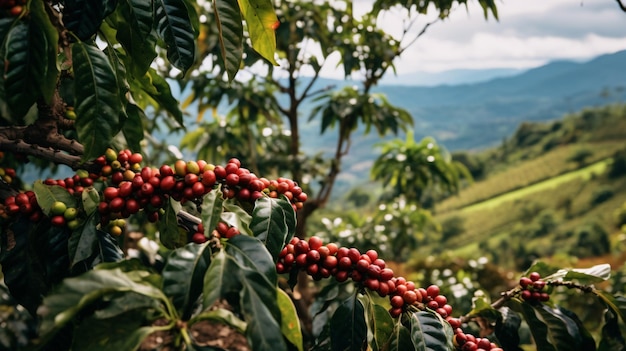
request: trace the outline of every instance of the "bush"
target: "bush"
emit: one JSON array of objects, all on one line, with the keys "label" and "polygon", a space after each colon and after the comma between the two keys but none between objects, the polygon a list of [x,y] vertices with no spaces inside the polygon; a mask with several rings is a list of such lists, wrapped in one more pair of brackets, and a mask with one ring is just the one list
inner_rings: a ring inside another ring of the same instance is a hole
[{"label": "bush", "polygon": [[602,188],[595,190],[591,198],[591,205],[593,206],[598,205],[610,199],[614,196],[614,191],[611,189],[606,187],[602,187]]}]

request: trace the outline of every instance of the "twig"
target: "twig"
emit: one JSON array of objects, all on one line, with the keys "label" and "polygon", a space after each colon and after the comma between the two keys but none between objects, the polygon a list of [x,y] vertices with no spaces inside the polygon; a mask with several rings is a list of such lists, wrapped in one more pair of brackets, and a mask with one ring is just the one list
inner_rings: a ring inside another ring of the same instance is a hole
[{"label": "twig", "polygon": [[626,5],[623,4],[621,0],[616,0],[619,5],[619,6],[622,11],[626,12]]}]

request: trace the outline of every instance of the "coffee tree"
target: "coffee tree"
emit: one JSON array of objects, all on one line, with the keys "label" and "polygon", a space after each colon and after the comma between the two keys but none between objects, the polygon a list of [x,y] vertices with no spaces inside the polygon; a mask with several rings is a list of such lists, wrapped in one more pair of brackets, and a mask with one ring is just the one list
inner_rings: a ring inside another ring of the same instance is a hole
[{"label": "coffee tree", "polygon": [[[197,2],[182,0],[136,1],[12,1],[0,1],[0,52],[5,62],[0,93],[0,149],[3,153],[0,171],[0,263],[10,299],[19,305],[12,317],[1,317],[0,347],[15,350],[31,347],[42,350],[109,350],[162,349],[217,350],[227,348],[225,341],[243,337],[242,344],[254,350],[456,350],[519,350],[521,318],[529,325],[538,350],[619,350],[625,346],[620,330],[626,310],[626,299],[593,287],[609,278],[610,266],[600,265],[585,269],[555,269],[539,262],[495,301],[477,295],[471,311],[455,311],[437,285],[422,287],[396,274],[374,248],[363,251],[322,241],[319,237],[297,237],[297,215],[310,200],[297,181],[283,177],[269,179],[250,171],[237,157],[220,164],[211,160],[179,160],[166,164],[146,164],[140,147],[146,131],[159,124],[183,125],[183,115],[163,73],[196,71],[209,51],[218,50],[224,74],[232,80],[240,67],[247,40],[264,60],[275,62],[275,29],[292,24],[278,22],[273,4],[265,0]],[[605,325],[595,340],[576,315],[558,306],[550,296],[565,288],[598,298],[605,309]],[[131,228],[156,233],[153,237],[160,247],[161,262],[125,259],[121,246]],[[314,316],[314,329],[300,326],[300,312],[293,304],[296,283],[304,275],[324,284],[309,312]],[[41,179],[26,185],[18,176],[28,161],[37,169],[65,165],[73,170],[67,177]],[[378,12],[394,4],[424,13],[432,4],[445,16],[455,2],[374,3]],[[206,27],[208,13],[216,29],[211,46],[207,46]],[[327,108],[322,113],[328,125],[344,123]],[[486,11],[496,11],[492,1],[479,1]],[[357,125],[347,119],[342,130],[351,131]],[[19,318],[27,320],[25,328],[15,327]],[[384,72],[373,69],[373,78]]]}]

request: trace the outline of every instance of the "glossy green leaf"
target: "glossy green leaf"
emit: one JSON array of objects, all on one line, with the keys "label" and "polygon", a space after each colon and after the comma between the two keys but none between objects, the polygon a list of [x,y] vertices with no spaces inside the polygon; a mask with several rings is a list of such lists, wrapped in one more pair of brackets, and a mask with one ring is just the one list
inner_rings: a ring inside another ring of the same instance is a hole
[{"label": "glossy green leaf", "polygon": [[453,335],[451,330],[446,329],[447,324],[437,315],[433,312],[427,311],[419,311],[410,315],[410,334],[414,349],[420,351],[432,350],[433,351],[446,351],[453,350],[453,348],[449,348],[449,340],[451,340]]},{"label": "glossy green leaf", "polygon": [[626,297],[613,295],[607,292],[599,290],[595,290],[592,292],[602,299],[607,305],[611,309],[619,316],[622,321],[626,323]]},{"label": "glossy green leaf", "polygon": [[538,349],[543,350],[576,350],[574,340],[568,331],[567,326],[563,320],[554,315],[548,306],[542,305],[534,306],[528,303],[515,300],[511,300],[510,304],[513,309],[521,313],[529,326],[531,332]]},{"label": "glossy green leaf", "polygon": [[228,75],[229,81],[233,80],[240,67],[243,53],[243,27],[241,15],[239,8],[239,4],[237,0],[225,0],[221,1],[213,1],[215,18],[219,34],[220,47],[225,69]]},{"label": "glossy green leaf", "polygon": [[99,217],[95,212],[89,216],[80,227],[73,231],[68,243],[68,248],[70,257],[71,267],[72,267],[78,263],[86,260],[94,255],[98,243],[97,240],[97,226],[99,222]]},{"label": "glossy green leaf", "polygon": [[201,244],[189,243],[183,247],[176,249],[168,256],[162,272],[163,278],[163,292],[172,299],[172,302],[179,312],[183,320],[188,320],[194,307],[194,304],[202,292],[204,277],[211,261],[211,250],[207,243]]},{"label": "glossy green leaf", "polygon": [[501,347],[506,350],[517,351],[522,351],[520,347],[520,338],[519,331],[522,323],[522,319],[519,314],[508,307],[504,306],[498,310],[502,316],[502,319],[497,320],[495,326],[495,334]]},{"label": "glossy green leaf", "polygon": [[499,311],[492,307],[490,302],[486,295],[481,296],[472,297],[472,309],[469,314],[473,316],[480,316],[489,320],[495,321],[501,318],[501,314]]},{"label": "glossy green leaf", "polygon": [[213,257],[204,278],[203,289],[203,307],[205,310],[210,308],[220,299],[224,297],[229,293],[235,293],[239,291],[241,286],[237,275],[237,267],[234,261],[226,255],[226,251],[222,249],[217,253]]},{"label": "glossy green leaf", "polygon": [[75,108],[77,116],[76,125],[79,140],[85,148],[82,160],[91,160],[103,154],[118,130],[121,105],[116,76],[105,54],[96,47],[82,42],[72,44],[73,65],[75,76],[75,93],[76,103]]},{"label": "glossy green leaf", "polygon": [[43,270],[40,264],[35,264],[38,260],[29,245],[33,244],[28,235],[33,229],[33,224],[24,217],[23,217],[10,226],[0,232],[0,245],[2,245],[0,251],[0,266],[2,269],[4,283],[9,289],[13,297],[33,315],[35,315],[37,307],[40,305],[42,297],[40,292],[48,290],[48,288]]},{"label": "glossy green leaf", "polygon": [[44,99],[47,103],[51,102],[56,86],[58,79],[59,71],[57,67],[58,44],[59,38],[59,33],[55,26],[51,23],[50,18],[46,12],[44,2],[40,1],[35,1],[30,3],[30,13],[34,20],[38,25],[38,27],[46,38],[47,46],[47,53],[41,59],[47,62],[47,66],[44,75],[37,78],[39,82],[39,88]]},{"label": "glossy green leaf", "polygon": [[39,180],[33,184],[33,190],[37,199],[37,201],[42,210],[45,215],[50,216],[50,211],[54,203],[58,201],[65,203],[67,207],[76,207],[76,199],[63,187],[56,185],[45,185]]},{"label": "glossy green leaf", "polygon": [[246,335],[251,348],[255,350],[287,350],[281,331],[281,317],[278,305],[276,288],[277,276],[271,256],[259,240],[245,235],[238,235],[228,240],[224,248],[214,256],[204,280],[203,303],[205,309],[210,307],[219,299],[234,294],[239,296],[239,303],[242,313],[247,324]]},{"label": "glossy green leaf", "polygon": [[241,0],[239,3],[242,15],[247,24],[249,34],[252,45],[255,51],[268,61],[274,65],[278,65],[274,57],[276,49],[276,44],[275,27],[279,23],[274,10],[273,3],[269,0]]},{"label": "glossy green leaf", "polygon": [[188,323],[190,326],[198,322],[203,321],[212,321],[222,323],[231,327],[243,334],[247,328],[247,324],[236,316],[232,311],[221,308],[204,311],[190,319]]},{"label": "glossy green leaf", "polygon": [[142,109],[136,105],[132,103],[128,103],[126,106],[127,119],[126,120],[122,127],[122,131],[127,143],[129,149],[137,152],[141,152],[141,144],[140,144],[144,137],[144,132],[142,119],[147,119],[147,117]]},{"label": "glossy green leaf", "polygon": [[81,40],[86,40],[94,36],[104,19],[109,12],[112,6],[117,0],[67,0],[64,2],[63,15],[63,22],[66,28]]},{"label": "glossy green leaf", "polygon": [[133,311],[117,317],[106,319],[100,319],[90,316],[81,321],[75,331],[72,346],[72,351],[90,351],[94,350],[103,351],[136,350],[141,344],[146,337],[157,330],[162,330],[162,327],[150,326],[144,326],[146,317],[145,314],[137,311]]},{"label": "glossy green leaf", "polygon": [[158,220],[157,225],[159,232],[159,239],[162,244],[169,249],[173,249],[184,246],[187,242],[187,233],[178,226],[178,219],[177,215],[181,208],[180,203],[170,198],[169,198],[165,207],[165,214]]},{"label": "glossy green leaf", "polygon": [[544,277],[544,280],[562,279],[567,281],[576,280],[581,284],[585,284],[585,285],[602,282],[608,280],[611,275],[611,266],[608,264],[601,264],[585,269],[576,268],[564,269],[557,270],[559,271],[546,277]]},{"label": "glossy green leaf", "polygon": [[294,304],[286,292],[279,288],[277,290],[277,301],[281,314],[281,330],[283,335],[291,344],[296,346],[297,350],[303,351],[303,339],[300,325],[300,321]]},{"label": "glossy green leaf", "polygon": [[546,305],[542,304],[540,305],[533,306],[538,316],[548,327],[548,340],[558,350],[568,350],[593,351],[593,349],[581,348],[583,345],[580,331],[576,323],[559,311],[558,308],[553,309]]},{"label": "glossy green leaf", "polygon": [[155,299],[163,304],[169,303],[167,297],[158,289],[150,285],[134,281],[125,273],[118,268],[109,270],[91,270],[78,277],[65,279],[53,292],[45,297],[42,306],[38,309],[38,314],[42,318],[41,335],[51,336],[69,322],[73,320],[78,313],[104,297],[113,294],[132,291]]},{"label": "glossy green leaf", "polygon": [[408,328],[401,323],[400,318],[398,318],[395,323],[392,333],[385,346],[384,350],[389,351],[396,351],[413,350],[413,344],[411,338],[411,333]]},{"label": "glossy green leaf", "polygon": [[82,207],[85,213],[89,216],[96,211],[100,201],[100,196],[97,190],[92,187],[84,189],[81,195],[82,203]]},{"label": "glossy green leaf", "polygon": [[386,308],[378,304],[372,303],[373,312],[372,315],[373,319],[373,323],[374,341],[377,346],[378,350],[384,349],[386,343],[388,342],[392,335],[394,330],[394,321],[389,312]]},{"label": "glossy green leaf", "polygon": [[26,114],[39,96],[40,87],[38,83],[45,75],[47,70],[48,44],[46,37],[37,26],[36,22],[20,22],[12,27],[7,36],[5,45],[4,86],[8,106],[15,117],[20,118]]},{"label": "glossy green leaf", "polygon": [[245,233],[252,236],[252,230],[250,229],[250,225],[252,221],[252,216],[233,199],[226,199],[223,204],[224,211],[221,215],[221,220],[229,224],[229,225],[237,227],[241,233]]},{"label": "glossy green leaf", "polygon": [[626,350],[626,341],[622,335],[619,324],[619,319],[616,313],[611,309],[607,309],[604,315],[604,325],[602,328],[602,337],[598,346],[598,351],[622,351]]},{"label": "glossy green leaf", "polygon": [[157,28],[160,38],[163,39],[167,47],[167,56],[171,63],[185,73],[193,64],[195,56],[195,44],[194,31],[191,24],[187,8],[183,1],[171,0],[155,0]]},{"label": "glossy green leaf", "polygon": [[154,2],[141,0],[126,0],[120,2],[117,11],[119,15],[119,19],[115,25],[117,31],[116,38],[123,47],[127,54],[124,58],[129,72],[136,77],[142,77],[148,70],[151,64],[157,55],[156,51],[157,37],[156,33],[153,29],[154,19],[153,15],[154,9]]},{"label": "glossy green leaf", "polygon": [[538,272],[542,277],[546,277],[551,275],[552,274],[558,270],[555,267],[551,266],[546,263],[542,261],[536,261],[529,267],[523,275],[523,276],[527,276],[532,272]]},{"label": "glossy green leaf", "polygon": [[250,228],[255,236],[264,243],[276,263],[281,250],[291,239],[295,233],[295,226],[296,224],[295,213],[290,203],[284,199],[276,199],[269,197],[261,197],[255,203]]},{"label": "glossy green leaf", "polygon": [[330,333],[332,350],[343,350],[358,351],[362,350],[367,343],[367,326],[364,314],[364,307],[355,294],[352,294],[348,299],[344,300],[334,313],[330,321]]},{"label": "glossy green leaf", "polygon": [[143,90],[163,109],[183,127],[183,114],[180,108],[179,102],[173,96],[168,82],[162,77],[151,67],[144,78],[140,80]]},{"label": "glossy green leaf", "polygon": [[203,196],[201,207],[201,218],[204,228],[204,233],[206,237],[209,237],[212,231],[216,228],[217,224],[220,220],[220,216],[223,210],[222,205],[224,201],[223,199],[221,190],[216,189]]}]

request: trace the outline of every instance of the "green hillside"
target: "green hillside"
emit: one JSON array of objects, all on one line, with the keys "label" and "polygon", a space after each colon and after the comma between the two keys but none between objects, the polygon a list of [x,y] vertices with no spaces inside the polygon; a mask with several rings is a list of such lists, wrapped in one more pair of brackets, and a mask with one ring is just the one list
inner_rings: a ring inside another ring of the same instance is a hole
[{"label": "green hillside", "polygon": [[584,258],[615,253],[620,240],[616,212],[626,201],[626,106],[614,105],[600,108],[588,109],[551,123],[524,123],[498,147],[474,154],[456,154],[480,178],[457,194],[436,204],[436,217],[443,225],[443,243],[421,248],[423,253],[434,251],[451,251],[455,256],[476,257],[486,255],[495,263],[522,270],[533,258],[559,255]]}]

